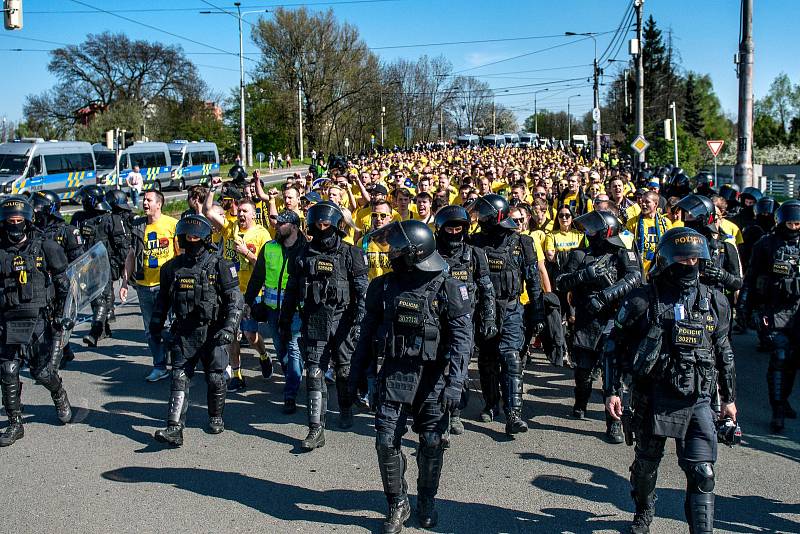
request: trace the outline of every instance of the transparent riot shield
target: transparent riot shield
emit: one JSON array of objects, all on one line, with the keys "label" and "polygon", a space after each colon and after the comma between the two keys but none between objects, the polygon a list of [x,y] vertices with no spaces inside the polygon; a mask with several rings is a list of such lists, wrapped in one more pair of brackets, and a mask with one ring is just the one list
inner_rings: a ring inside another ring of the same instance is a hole
[{"label": "transparent riot shield", "polygon": [[69,283],[69,290],[64,309],[64,318],[69,319],[74,323],[80,310],[87,306],[102,293],[110,278],[110,265],[107,251],[103,243],[97,243],[68,266],[66,273]]}]

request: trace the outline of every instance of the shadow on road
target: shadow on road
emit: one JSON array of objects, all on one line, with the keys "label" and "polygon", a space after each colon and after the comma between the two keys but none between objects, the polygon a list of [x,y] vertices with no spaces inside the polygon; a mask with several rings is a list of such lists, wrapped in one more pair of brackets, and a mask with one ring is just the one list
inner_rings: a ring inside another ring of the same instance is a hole
[{"label": "shadow on road", "polygon": [[[540,461],[544,466],[553,464],[570,468],[583,470],[592,473],[588,484],[568,477],[548,475],[540,475],[530,483],[538,489],[559,495],[572,496],[578,495],[591,502],[606,502],[622,510],[629,510],[631,520],[633,512],[633,502],[629,495],[630,487],[628,480],[608,469],[585,463],[549,457],[536,453],[524,453],[519,456],[523,459]],[[800,523],[780,516],[800,513],[800,504],[783,502],[776,499],[755,495],[735,495],[730,497],[716,495],[715,528],[730,532],[744,533],[759,532],[800,532]],[[685,518],[683,508],[684,492],[680,490],[660,488],[656,491],[658,497],[654,527],[658,529],[658,518],[669,518],[684,522]],[[590,525],[593,530],[602,526],[593,520]],[[575,524],[574,517],[569,524]],[[603,525],[604,529],[614,527]],[[669,461],[668,457],[663,461]]]}]

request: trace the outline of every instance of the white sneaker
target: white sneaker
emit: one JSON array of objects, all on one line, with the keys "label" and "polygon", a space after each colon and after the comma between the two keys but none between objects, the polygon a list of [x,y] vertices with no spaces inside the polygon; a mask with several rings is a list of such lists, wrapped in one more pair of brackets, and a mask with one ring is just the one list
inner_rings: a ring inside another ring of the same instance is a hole
[{"label": "white sneaker", "polygon": [[169,377],[171,373],[165,369],[160,369],[154,368],[150,373],[145,379],[146,381],[151,382],[156,382]]}]

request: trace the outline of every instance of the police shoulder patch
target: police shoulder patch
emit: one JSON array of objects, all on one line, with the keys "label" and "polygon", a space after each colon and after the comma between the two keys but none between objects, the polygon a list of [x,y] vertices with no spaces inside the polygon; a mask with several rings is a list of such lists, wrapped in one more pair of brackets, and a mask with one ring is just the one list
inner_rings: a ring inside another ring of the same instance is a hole
[{"label": "police shoulder patch", "polygon": [[637,258],[635,252],[631,251],[627,251],[628,259],[633,262],[637,261]]},{"label": "police shoulder patch", "polygon": [[237,278],[238,276],[235,266],[230,266],[229,268],[231,275],[233,278]]},{"label": "police shoulder patch", "polygon": [[469,296],[467,287],[462,284],[458,286],[461,297],[463,301],[469,301]]}]

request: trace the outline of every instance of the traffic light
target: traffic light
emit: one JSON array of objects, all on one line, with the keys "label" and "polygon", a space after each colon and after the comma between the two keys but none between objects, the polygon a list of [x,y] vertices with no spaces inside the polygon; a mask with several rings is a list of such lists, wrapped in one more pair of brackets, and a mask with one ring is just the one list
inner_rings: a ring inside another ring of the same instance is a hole
[{"label": "traffic light", "polygon": [[20,30],[23,26],[23,21],[22,0],[4,0],[4,25],[6,30]]},{"label": "traffic light", "polygon": [[115,131],[113,130],[109,130],[105,132],[105,146],[110,150],[114,150],[115,148]]}]

